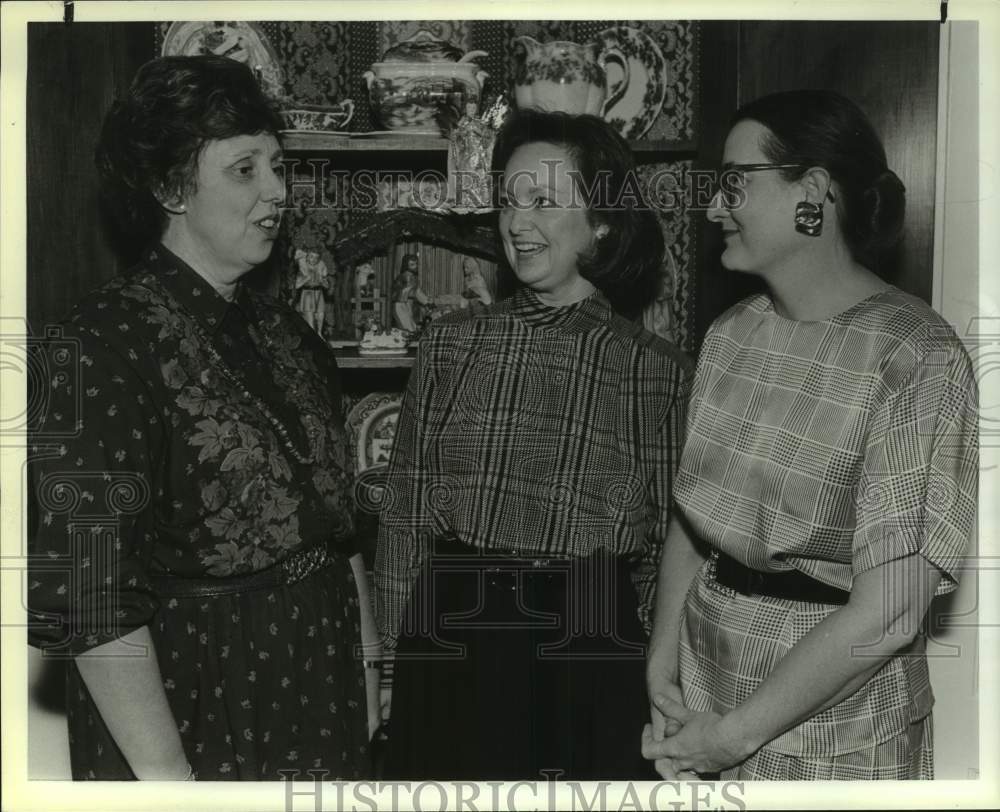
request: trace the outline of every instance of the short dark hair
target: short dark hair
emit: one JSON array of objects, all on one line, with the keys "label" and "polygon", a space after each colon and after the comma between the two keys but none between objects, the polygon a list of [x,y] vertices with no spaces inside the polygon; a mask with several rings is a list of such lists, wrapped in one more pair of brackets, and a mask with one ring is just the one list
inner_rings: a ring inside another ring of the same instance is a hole
[{"label": "short dark hair", "polygon": [[902,233],[905,210],[905,186],[888,167],[884,148],[873,126],[858,106],[840,94],[829,90],[794,90],[764,96],[741,107],[732,118],[732,125],[744,120],[754,120],[770,130],[760,144],[762,152],[770,161],[801,165],[800,169],[781,170],[787,180],[796,180],[810,167],[823,167],[840,188],[836,203],[840,229],[855,260],[869,267],[876,265],[878,253],[898,242]]},{"label": "short dark hair", "polygon": [[195,191],[199,156],[207,141],[268,132],[277,138],[284,124],[274,102],[263,93],[249,67],[226,57],[208,56],[171,56],[152,59],[139,69],[125,97],[115,101],[106,116],[95,154],[105,204],[124,240],[143,246],[160,238],[166,225],[166,214],[156,198]]},{"label": "short dark hair", "polygon": [[609,124],[598,117],[528,109],[513,113],[499,132],[493,154],[494,176],[498,178],[516,149],[530,143],[549,143],[565,149],[573,159],[579,174],[573,177],[587,205],[587,216],[592,226],[605,225],[609,232],[597,241],[593,254],[579,258],[579,273],[605,294],[619,310],[633,315],[655,292],[662,269],[665,244],[658,222],[643,195],[633,155],[627,141]]}]

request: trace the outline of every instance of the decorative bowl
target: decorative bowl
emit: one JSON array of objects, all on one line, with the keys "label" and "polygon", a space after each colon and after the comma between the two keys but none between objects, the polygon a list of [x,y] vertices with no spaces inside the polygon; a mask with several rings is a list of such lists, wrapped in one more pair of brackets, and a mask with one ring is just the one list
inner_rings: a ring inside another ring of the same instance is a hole
[{"label": "decorative bowl", "polygon": [[354,105],[352,99],[347,99],[333,106],[316,105],[301,105],[293,109],[282,110],[281,114],[286,124],[286,129],[298,131],[333,132],[345,130],[354,113]]},{"label": "decorative bowl", "polygon": [[488,74],[471,60],[488,55],[483,50],[464,53],[452,44],[437,39],[428,31],[424,29],[386,51],[381,61],[374,63],[364,75],[370,95],[371,107],[380,126],[388,130],[399,131],[447,130],[465,114],[477,112],[482,92],[482,85]]},{"label": "decorative bowl", "polygon": [[482,89],[487,73],[471,62],[382,62],[375,64],[364,74],[369,90],[372,109],[381,127],[394,131],[440,129],[443,121],[455,122],[470,110],[474,113],[478,110]]}]

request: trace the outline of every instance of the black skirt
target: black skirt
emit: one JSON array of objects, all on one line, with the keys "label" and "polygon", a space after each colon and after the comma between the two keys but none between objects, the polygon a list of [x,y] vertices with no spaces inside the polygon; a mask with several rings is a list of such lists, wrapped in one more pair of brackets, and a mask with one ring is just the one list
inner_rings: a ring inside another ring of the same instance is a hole
[{"label": "black skirt", "polygon": [[656,780],[656,774],[640,752],[641,730],[650,713],[645,687],[645,641],[637,615],[637,601],[627,562],[605,553],[582,559],[515,558],[477,550],[452,542],[439,542],[419,576],[405,618],[396,654],[390,723],[383,778],[390,779],[466,779],[470,780],[567,779]]}]

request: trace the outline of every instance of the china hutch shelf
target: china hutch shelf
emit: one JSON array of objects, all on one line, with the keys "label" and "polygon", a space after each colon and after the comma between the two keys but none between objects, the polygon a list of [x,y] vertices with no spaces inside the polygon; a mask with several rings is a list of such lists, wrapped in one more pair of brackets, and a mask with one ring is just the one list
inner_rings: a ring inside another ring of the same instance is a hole
[{"label": "china hutch shelf", "polygon": [[415,362],[415,355],[395,356],[365,356],[360,354],[356,348],[334,348],[334,353],[337,360],[338,369],[356,369],[360,368],[375,369],[412,368]]},{"label": "china hutch shelf", "polygon": [[447,152],[448,140],[438,135],[380,135],[376,136],[360,133],[355,134],[305,131],[286,131],[282,134],[285,152],[365,151],[414,152]]},{"label": "china hutch shelf", "polygon": [[[380,135],[303,131],[286,131],[283,136],[285,153],[339,152],[368,151],[391,152],[448,152],[448,139],[434,135]],[[694,140],[634,140],[629,143],[635,153],[694,154],[698,149]]]}]

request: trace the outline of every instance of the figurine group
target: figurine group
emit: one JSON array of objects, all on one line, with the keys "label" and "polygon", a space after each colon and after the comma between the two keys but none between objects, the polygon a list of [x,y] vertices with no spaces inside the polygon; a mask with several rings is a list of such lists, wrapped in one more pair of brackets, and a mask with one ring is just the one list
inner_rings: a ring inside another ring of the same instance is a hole
[{"label": "figurine group", "polygon": [[[421,287],[419,281],[419,256],[408,252],[402,257],[398,273],[392,285],[390,317],[392,325],[410,334],[417,333],[425,323],[451,310],[470,307],[484,307],[493,303],[493,297],[476,259],[467,256],[463,260],[463,291],[459,294],[441,294],[432,298]],[[323,336],[326,317],[327,299],[335,295],[335,283],[334,276],[316,250],[296,249],[294,256],[298,268],[294,284],[297,308],[309,325]],[[354,269],[354,289],[355,311],[355,320],[360,331],[378,324],[377,308],[367,309],[360,304],[366,299],[373,300],[378,298],[375,267],[369,262],[363,262]]]},{"label": "figurine group", "polygon": [[476,260],[470,256],[463,259],[463,270],[464,290],[459,296],[445,294],[432,298],[418,286],[419,260],[416,254],[405,254],[402,259],[399,273],[393,287],[393,306],[392,313],[394,325],[412,334],[428,321],[453,309],[474,306],[488,306],[494,301]]}]

